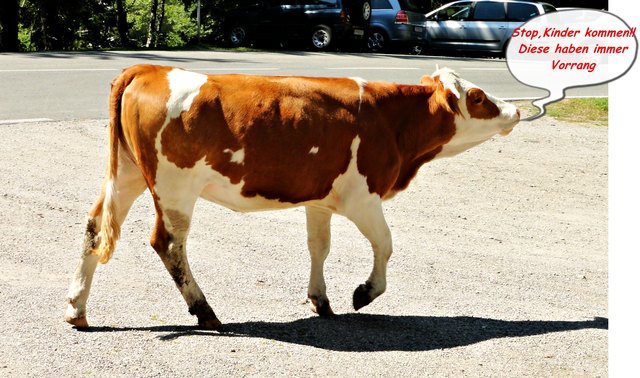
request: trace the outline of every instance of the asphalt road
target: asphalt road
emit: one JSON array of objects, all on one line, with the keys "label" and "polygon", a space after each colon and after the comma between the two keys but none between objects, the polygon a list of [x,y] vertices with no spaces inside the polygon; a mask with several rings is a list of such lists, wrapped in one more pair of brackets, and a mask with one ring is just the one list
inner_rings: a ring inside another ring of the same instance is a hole
[{"label": "asphalt road", "polygon": [[[201,72],[216,73],[244,73],[268,75],[294,75],[351,77],[356,76],[369,80],[381,80],[412,84],[417,83],[422,75],[431,73],[435,70],[436,64],[454,69],[467,79],[497,96],[505,98],[536,98],[545,96],[545,90],[528,87],[516,81],[510,74],[503,59],[479,59],[418,56],[295,52],[272,53],[268,52],[222,52],[218,51],[120,52],[56,52],[25,54],[0,54],[0,122],[22,119],[43,119],[58,120],[107,118],[107,100],[110,80],[123,68],[138,63],[149,63],[173,65]],[[566,92],[570,96],[607,96],[607,85],[571,89]]]}]

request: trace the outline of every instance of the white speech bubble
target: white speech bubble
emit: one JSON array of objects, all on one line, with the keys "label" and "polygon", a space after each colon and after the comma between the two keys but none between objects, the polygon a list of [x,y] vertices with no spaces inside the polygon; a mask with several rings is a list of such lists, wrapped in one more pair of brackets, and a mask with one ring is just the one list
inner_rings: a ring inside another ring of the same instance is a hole
[{"label": "white speech bubble", "polygon": [[539,109],[540,113],[524,120],[529,121],[543,116],[547,105],[565,98],[565,88],[594,85],[612,81],[622,76],[631,68],[637,56],[638,44],[635,34],[635,27],[631,28],[619,17],[608,12],[584,9],[574,9],[549,13],[532,19],[514,31],[506,51],[507,66],[514,77],[525,85],[545,89],[550,93],[547,97],[534,101],[533,105]]}]

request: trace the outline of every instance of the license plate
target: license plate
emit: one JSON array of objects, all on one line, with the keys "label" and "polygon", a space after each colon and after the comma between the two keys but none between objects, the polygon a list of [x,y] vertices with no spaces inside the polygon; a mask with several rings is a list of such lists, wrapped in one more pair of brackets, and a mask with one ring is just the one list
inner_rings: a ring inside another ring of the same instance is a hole
[{"label": "license plate", "polygon": [[353,34],[357,36],[364,36],[364,30],[362,29],[354,29]]},{"label": "license plate", "polygon": [[417,32],[421,32],[423,31],[423,27],[420,27],[416,26],[415,28],[414,26],[414,31]]}]

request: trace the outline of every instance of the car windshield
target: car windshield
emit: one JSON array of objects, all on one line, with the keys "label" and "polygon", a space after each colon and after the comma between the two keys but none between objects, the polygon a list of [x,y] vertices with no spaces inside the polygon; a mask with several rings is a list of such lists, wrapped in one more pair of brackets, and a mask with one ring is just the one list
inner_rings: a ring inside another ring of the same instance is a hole
[{"label": "car windshield", "polygon": [[398,0],[402,10],[404,10],[421,13],[427,13],[431,8],[431,0]]}]

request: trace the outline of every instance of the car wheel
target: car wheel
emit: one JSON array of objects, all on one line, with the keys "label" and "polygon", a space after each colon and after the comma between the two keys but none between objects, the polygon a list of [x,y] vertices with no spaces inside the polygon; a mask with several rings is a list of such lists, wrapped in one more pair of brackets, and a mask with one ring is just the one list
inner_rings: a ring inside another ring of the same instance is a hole
[{"label": "car wheel", "polygon": [[247,41],[248,33],[246,28],[242,25],[237,25],[230,28],[228,34],[228,38],[229,44],[233,47],[237,47],[245,45]]},{"label": "car wheel", "polygon": [[332,33],[330,28],[324,25],[320,25],[313,29],[311,36],[311,43],[313,48],[317,50],[324,50],[328,48],[332,41]]},{"label": "car wheel", "polygon": [[414,45],[410,47],[409,53],[412,55],[421,55],[423,51],[423,46],[421,45]]},{"label": "car wheel", "polygon": [[369,36],[367,40],[367,45],[368,49],[372,52],[379,52],[383,51],[386,47],[386,38],[384,34],[380,31],[373,31]]}]

